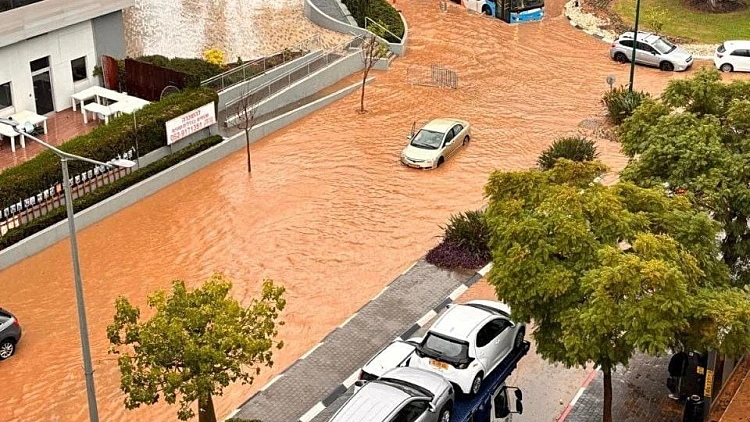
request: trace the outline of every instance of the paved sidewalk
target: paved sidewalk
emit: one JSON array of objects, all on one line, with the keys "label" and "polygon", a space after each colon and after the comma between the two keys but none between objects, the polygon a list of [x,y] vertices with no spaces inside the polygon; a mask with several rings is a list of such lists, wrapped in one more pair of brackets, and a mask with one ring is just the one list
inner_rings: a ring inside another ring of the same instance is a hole
[{"label": "paved sidewalk", "polygon": [[[668,375],[667,367],[669,360],[669,356],[656,358],[645,355],[636,355],[631,361],[627,369],[620,369],[613,374],[612,384],[613,388],[612,419],[618,422],[680,422],[682,418],[682,405],[668,398],[669,391],[666,386],[666,379]],[[600,421],[602,416],[603,394],[603,376],[599,371],[596,376],[573,406],[567,417],[561,420],[567,422],[579,422]]]},{"label": "paved sidewalk", "polygon": [[481,278],[481,274],[468,272],[453,272],[437,268],[423,261],[418,261],[413,267],[397,278],[379,294],[350,318],[324,338],[319,344],[243,404],[233,417],[250,420],[257,419],[266,422],[310,421],[332,403],[342,396],[353,383],[362,364],[388,343],[397,337],[407,338],[411,336],[438,312]]},{"label": "paved sidewalk", "polygon": [[348,20],[344,15],[337,1],[338,0],[311,0],[311,3],[317,7],[324,13],[330,17],[334,19],[344,23],[349,24]]}]

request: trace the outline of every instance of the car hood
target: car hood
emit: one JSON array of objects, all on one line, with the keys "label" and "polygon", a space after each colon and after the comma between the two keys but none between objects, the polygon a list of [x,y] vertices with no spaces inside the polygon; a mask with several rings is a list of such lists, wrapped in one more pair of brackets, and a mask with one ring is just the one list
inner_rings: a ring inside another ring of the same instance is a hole
[{"label": "car hood", "polygon": [[686,60],[690,57],[692,57],[692,54],[686,50],[678,46],[675,50],[670,53],[669,52],[669,57],[681,62],[687,61]]},{"label": "car hood", "polygon": [[420,160],[433,160],[438,157],[440,153],[439,149],[434,150],[419,148],[415,147],[411,145],[407,145],[403,151],[403,155],[408,158]]}]

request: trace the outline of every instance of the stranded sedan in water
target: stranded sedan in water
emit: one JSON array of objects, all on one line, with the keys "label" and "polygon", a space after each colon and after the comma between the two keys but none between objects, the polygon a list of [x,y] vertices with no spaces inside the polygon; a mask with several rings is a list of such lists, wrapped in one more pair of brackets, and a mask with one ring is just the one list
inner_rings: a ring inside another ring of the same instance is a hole
[{"label": "stranded sedan in water", "polygon": [[414,128],[408,137],[409,143],[401,153],[401,163],[409,167],[425,169],[436,168],[443,164],[445,160],[457,152],[460,147],[468,145],[470,138],[470,125],[467,121],[449,118],[439,118],[431,121],[414,134]]}]

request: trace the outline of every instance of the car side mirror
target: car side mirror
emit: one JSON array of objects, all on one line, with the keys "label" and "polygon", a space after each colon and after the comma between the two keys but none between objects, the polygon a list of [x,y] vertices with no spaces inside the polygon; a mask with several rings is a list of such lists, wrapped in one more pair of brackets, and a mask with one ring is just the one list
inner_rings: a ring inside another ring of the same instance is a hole
[{"label": "car side mirror", "polygon": [[428,408],[429,412],[433,413],[437,412],[437,409],[433,403],[429,403],[428,406]]}]

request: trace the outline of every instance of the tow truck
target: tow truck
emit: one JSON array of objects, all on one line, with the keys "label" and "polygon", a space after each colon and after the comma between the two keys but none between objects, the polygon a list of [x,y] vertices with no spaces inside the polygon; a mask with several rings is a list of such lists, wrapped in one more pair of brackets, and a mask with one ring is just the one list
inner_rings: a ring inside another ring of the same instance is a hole
[{"label": "tow truck", "polygon": [[[527,354],[530,348],[530,341],[525,341],[505,358],[502,363],[483,380],[482,386],[477,394],[473,396],[466,396],[457,391],[455,396],[450,422],[511,422],[513,414],[521,414],[523,410],[521,389],[514,387],[506,386],[505,382],[508,377],[517,367],[518,362]],[[395,340],[375,355],[363,368],[360,374],[360,378],[354,386],[360,387],[365,382],[379,377],[390,368],[402,366],[406,366],[420,339],[416,338],[407,340]]]}]

